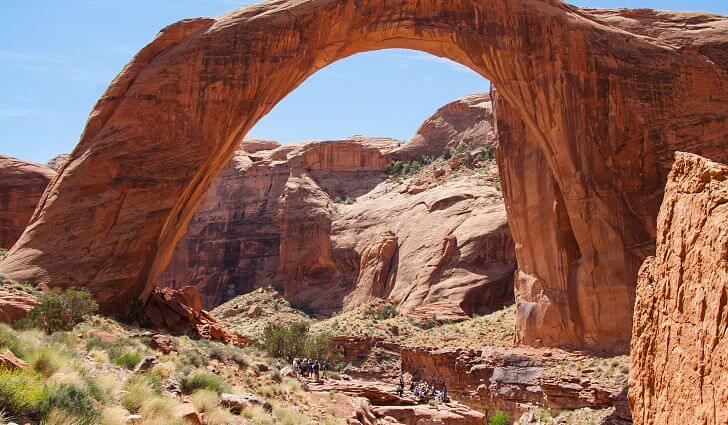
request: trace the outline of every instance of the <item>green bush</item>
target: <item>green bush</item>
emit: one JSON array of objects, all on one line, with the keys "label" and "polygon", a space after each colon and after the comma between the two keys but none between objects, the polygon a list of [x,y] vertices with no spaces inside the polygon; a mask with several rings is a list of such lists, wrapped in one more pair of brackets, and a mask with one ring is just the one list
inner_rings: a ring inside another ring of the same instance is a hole
[{"label": "green bush", "polygon": [[32,370],[26,369],[18,369],[12,370],[4,369],[0,369],[0,410],[5,412],[12,416],[21,416],[38,417],[42,412],[42,406],[46,405],[46,400],[48,396],[47,390],[43,382],[41,374]]},{"label": "green bush", "polygon": [[113,362],[118,365],[126,368],[130,370],[134,369],[136,366],[142,359],[142,354],[138,352],[126,352],[115,358],[114,358]]},{"label": "green bush", "polygon": [[197,390],[204,389],[213,391],[219,394],[230,391],[230,389],[224,380],[218,375],[207,373],[195,373],[183,377],[180,382],[181,389],[186,394],[190,394]]},{"label": "green bush", "polygon": [[136,385],[144,386],[152,390],[157,393],[161,393],[164,388],[164,383],[160,377],[152,373],[144,372],[145,373],[135,374],[128,378],[127,385],[133,386]]},{"label": "green bush", "polygon": [[445,160],[449,160],[453,155],[453,151],[449,148],[445,148],[443,151],[442,156]]},{"label": "green bush", "polygon": [[18,326],[28,328],[35,327],[43,330],[48,334],[58,331],[70,331],[75,326],[98,309],[98,305],[93,297],[88,291],[71,288],[65,291],[53,288],[45,290],[40,297],[40,303],[29,312],[28,316],[20,321]]},{"label": "green bush", "polygon": [[510,421],[509,417],[507,413],[500,411],[502,412],[498,412],[493,416],[491,417],[489,421],[489,425],[510,425]]},{"label": "green bush", "polygon": [[303,357],[317,359],[321,361],[327,361],[332,364],[340,360],[341,355],[333,340],[333,336],[328,333],[321,333],[314,335],[310,335],[308,331],[308,325],[304,322],[296,322],[287,326],[270,324],[264,329],[263,343],[263,347],[269,356],[277,358],[284,358],[290,361],[295,357]]},{"label": "green bush", "polygon": [[2,248],[0,248],[0,260],[4,259],[4,258],[7,254],[7,250]]},{"label": "green bush", "polygon": [[424,154],[421,155],[422,159],[422,163],[425,165],[432,164],[430,163],[434,162],[435,157],[433,156],[428,156]]},{"label": "green bush", "polygon": [[62,410],[72,414],[82,423],[90,423],[99,415],[99,411],[94,407],[94,401],[90,394],[83,389],[71,384],[64,384],[57,386],[52,386],[49,388],[48,395],[41,407],[42,412],[49,412],[54,408]]}]

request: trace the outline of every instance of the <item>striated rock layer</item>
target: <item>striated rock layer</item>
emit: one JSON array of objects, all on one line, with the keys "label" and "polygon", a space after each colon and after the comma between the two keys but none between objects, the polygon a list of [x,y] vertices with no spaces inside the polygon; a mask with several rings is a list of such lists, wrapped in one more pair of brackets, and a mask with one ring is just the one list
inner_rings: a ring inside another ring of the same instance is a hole
[{"label": "striated rock layer", "polygon": [[484,313],[512,303],[512,275],[516,263],[499,192],[483,183],[481,175],[471,175],[430,184],[413,194],[405,190],[408,186],[388,181],[384,170],[388,153],[400,143],[394,140],[358,138],[338,141],[296,143],[250,153],[250,142],[244,142],[220,178],[216,180],[175,251],[167,271],[159,280],[159,285],[175,287],[191,284],[200,290],[204,307],[213,307],[235,296],[269,284],[277,286],[292,304],[310,311],[326,314],[353,307],[373,297],[391,297],[406,309],[446,299],[468,313]]},{"label": "striated rock layer", "polygon": [[629,397],[635,424],[728,424],[728,340],[725,335],[728,328],[728,166],[692,154],[678,153],[667,183],[665,196],[658,219],[658,234],[656,255],[647,259],[640,270],[634,319],[634,334],[632,342]]},{"label": "striated rock layer", "polygon": [[43,193],[51,180],[55,178],[56,172],[46,167],[11,157],[0,155],[0,248],[10,248],[15,243],[22,233],[30,220]]},{"label": "striated rock layer", "polygon": [[[94,108],[81,138],[58,178],[44,195],[30,225],[0,265],[0,271],[17,280],[64,286],[86,286],[95,293],[104,312],[124,310],[135,297],[147,300],[208,187],[232,157],[242,136],[271,108],[317,70],[337,60],[367,50],[408,47],[461,62],[492,81],[528,130],[528,142],[538,147],[559,189],[580,256],[573,262],[579,303],[544,321],[537,310],[525,304],[519,314],[535,313],[526,341],[541,339],[544,344],[560,344],[555,332],[574,345],[598,349],[627,349],[631,327],[630,319],[638,265],[654,247],[656,217],[674,150],[685,150],[728,163],[728,19],[717,15],[640,10],[597,11],[577,8],[555,0],[486,0],[477,2],[454,0],[306,0],[268,2],[240,8],[219,17],[187,20],[168,26],[121,71]],[[547,297],[558,282],[545,282],[529,291]],[[515,118],[503,124],[521,125]]]}]

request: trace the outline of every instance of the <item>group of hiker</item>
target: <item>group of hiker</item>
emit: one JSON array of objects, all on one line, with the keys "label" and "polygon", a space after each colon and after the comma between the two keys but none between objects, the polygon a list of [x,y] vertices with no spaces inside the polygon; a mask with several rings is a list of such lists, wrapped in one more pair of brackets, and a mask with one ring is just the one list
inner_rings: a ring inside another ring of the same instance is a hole
[{"label": "group of hiker", "polygon": [[302,359],[294,358],[293,360],[292,367],[295,373],[302,377],[319,380],[322,374],[329,370],[330,367],[327,361],[322,362],[312,359]]},{"label": "group of hiker", "polygon": [[[432,400],[436,403],[445,403],[450,401],[448,395],[447,388],[445,383],[438,387],[433,380],[430,384],[423,380],[417,382],[413,379],[410,383],[409,391],[421,402],[425,403]],[[400,376],[397,392],[401,398],[404,394],[405,385],[404,378]]]}]

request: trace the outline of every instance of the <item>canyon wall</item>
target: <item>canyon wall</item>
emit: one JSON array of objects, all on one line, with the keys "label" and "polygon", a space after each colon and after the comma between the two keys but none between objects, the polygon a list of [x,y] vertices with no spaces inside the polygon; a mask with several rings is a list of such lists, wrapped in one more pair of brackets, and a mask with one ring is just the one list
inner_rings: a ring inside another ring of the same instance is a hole
[{"label": "canyon wall", "polygon": [[640,270],[637,289],[632,346],[629,397],[635,424],[728,424],[728,340],[725,335],[728,328],[728,166],[692,154],[678,153],[667,183],[664,200],[658,218],[656,255],[648,258]]},{"label": "canyon wall", "polygon": [[55,178],[56,172],[46,167],[26,161],[6,156],[0,155],[0,248],[10,249],[24,231],[34,212],[39,201],[50,181]]},{"label": "canyon wall", "polygon": [[190,283],[200,290],[204,307],[211,308],[235,296],[271,284],[279,288],[293,305],[314,312],[328,314],[338,310],[351,308],[373,297],[391,297],[407,309],[442,299],[453,300],[470,313],[485,313],[512,302],[512,275],[516,262],[500,194],[478,175],[429,181],[415,190],[408,183],[389,180],[385,170],[390,157],[402,148],[418,159],[433,151],[430,140],[439,152],[454,141],[473,147],[494,139],[489,95],[479,94],[460,99],[437,111],[427,122],[437,122],[441,128],[467,128],[467,135],[448,131],[439,138],[421,139],[421,131],[409,142],[359,137],[346,140],[298,143],[261,147],[244,140],[235,156],[211,188],[174,253],[168,269],[158,282],[161,286],[181,287]]},{"label": "canyon wall", "polygon": [[[640,10],[595,10],[578,8],[556,0],[487,0],[474,2],[455,0],[305,0],[269,2],[247,6],[215,18],[190,19],[168,26],[124,68],[95,105],[80,141],[60,174],[42,198],[29,226],[0,265],[1,272],[16,280],[50,285],[87,287],[98,297],[103,313],[121,312],[136,298],[147,300],[208,188],[235,153],[238,144],[257,121],[317,70],[355,53],[388,48],[415,49],[459,62],[491,80],[522,120],[557,182],[580,256],[576,263],[576,289],[592,296],[592,302],[578,303],[579,317],[569,317],[565,322],[582,322],[583,335],[564,326],[565,338],[586,349],[626,349],[631,329],[628,317],[618,315],[631,309],[638,266],[653,249],[656,218],[674,151],[691,151],[720,162],[728,162],[728,18],[710,14]],[[531,338],[549,339],[554,327],[547,321],[544,329],[530,329]]]}]

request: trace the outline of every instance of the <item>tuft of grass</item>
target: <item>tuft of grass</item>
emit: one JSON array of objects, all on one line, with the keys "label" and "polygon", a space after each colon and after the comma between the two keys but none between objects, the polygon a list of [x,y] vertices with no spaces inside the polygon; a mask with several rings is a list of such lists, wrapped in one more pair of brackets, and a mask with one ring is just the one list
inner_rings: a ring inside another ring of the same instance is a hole
[{"label": "tuft of grass", "polygon": [[132,371],[136,366],[142,359],[142,353],[136,352],[128,351],[115,358],[114,359],[114,363],[118,365],[126,368]]},{"label": "tuft of grass", "polygon": [[203,389],[196,391],[192,394],[191,399],[192,402],[199,411],[203,413],[213,410],[219,406],[219,396],[217,392],[207,389]]},{"label": "tuft of grass", "polygon": [[127,425],[127,418],[130,413],[120,406],[108,406],[101,412],[100,421],[100,425]]},{"label": "tuft of grass", "polygon": [[142,402],[139,412],[140,415],[147,421],[170,418],[172,417],[174,409],[177,403],[173,400],[169,398],[159,396],[155,396],[147,399]]},{"label": "tuft of grass", "polygon": [[50,347],[39,347],[30,357],[30,367],[40,373],[47,378],[57,372],[67,360],[60,352]]},{"label": "tuft of grass", "polygon": [[87,425],[90,421],[82,417],[79,417],[74,413],[59,409],[52,409],[48,415],[41,423],[41,425]]},{"label": "tuft of grass", "polygon": [[284,425],[304,425],[311,424],[311,419],[302,412],[297,409],[293,407],[274,407],[273,412],[277,423]]},{"label": "tuft of grass", "polygon": [[187,376],[185,376],[181,379],[180,384],[181,388],[184,393],[189,394],[197,390],[204,389],[216,392],[218,394],[231,391],[229,387],[223,379],[219,376],[214,374],[201,372],[197,372]]},{"label": "tuft of grass", "polygon": [[59,410],[69,414],[81,423],[92,423],[96,417],[98,417],[100,412],[96,409],[93,397],[84,389],[78,386],[69,384],[63,384],[61,385],[52,385],[48,387],[48,395],[41,407],[42,411],[47,412],[55,410]]},{"label": "tuft of grass", "polygon": [[121,399],[121,405],[131,413],[138,413],[140,410],[144,401],[155,396],[154,391],[144,379],[133,379],[131,378],[126,381],[123,388],[126,392]]},{"label": "tuft of grass", "polygon": [[250,420],[253,424],[258,425],[274,425],[274,420],[272,416],[268,414],[262,406],[253,404],[248,406],[241,412],[241,416],[245,418]]},{"label": "tuft of grass", "polygon": [[236,423],[236,417],[228,410],[219,406],[206,411],[204,417],[206,425],[226,425]]}]

